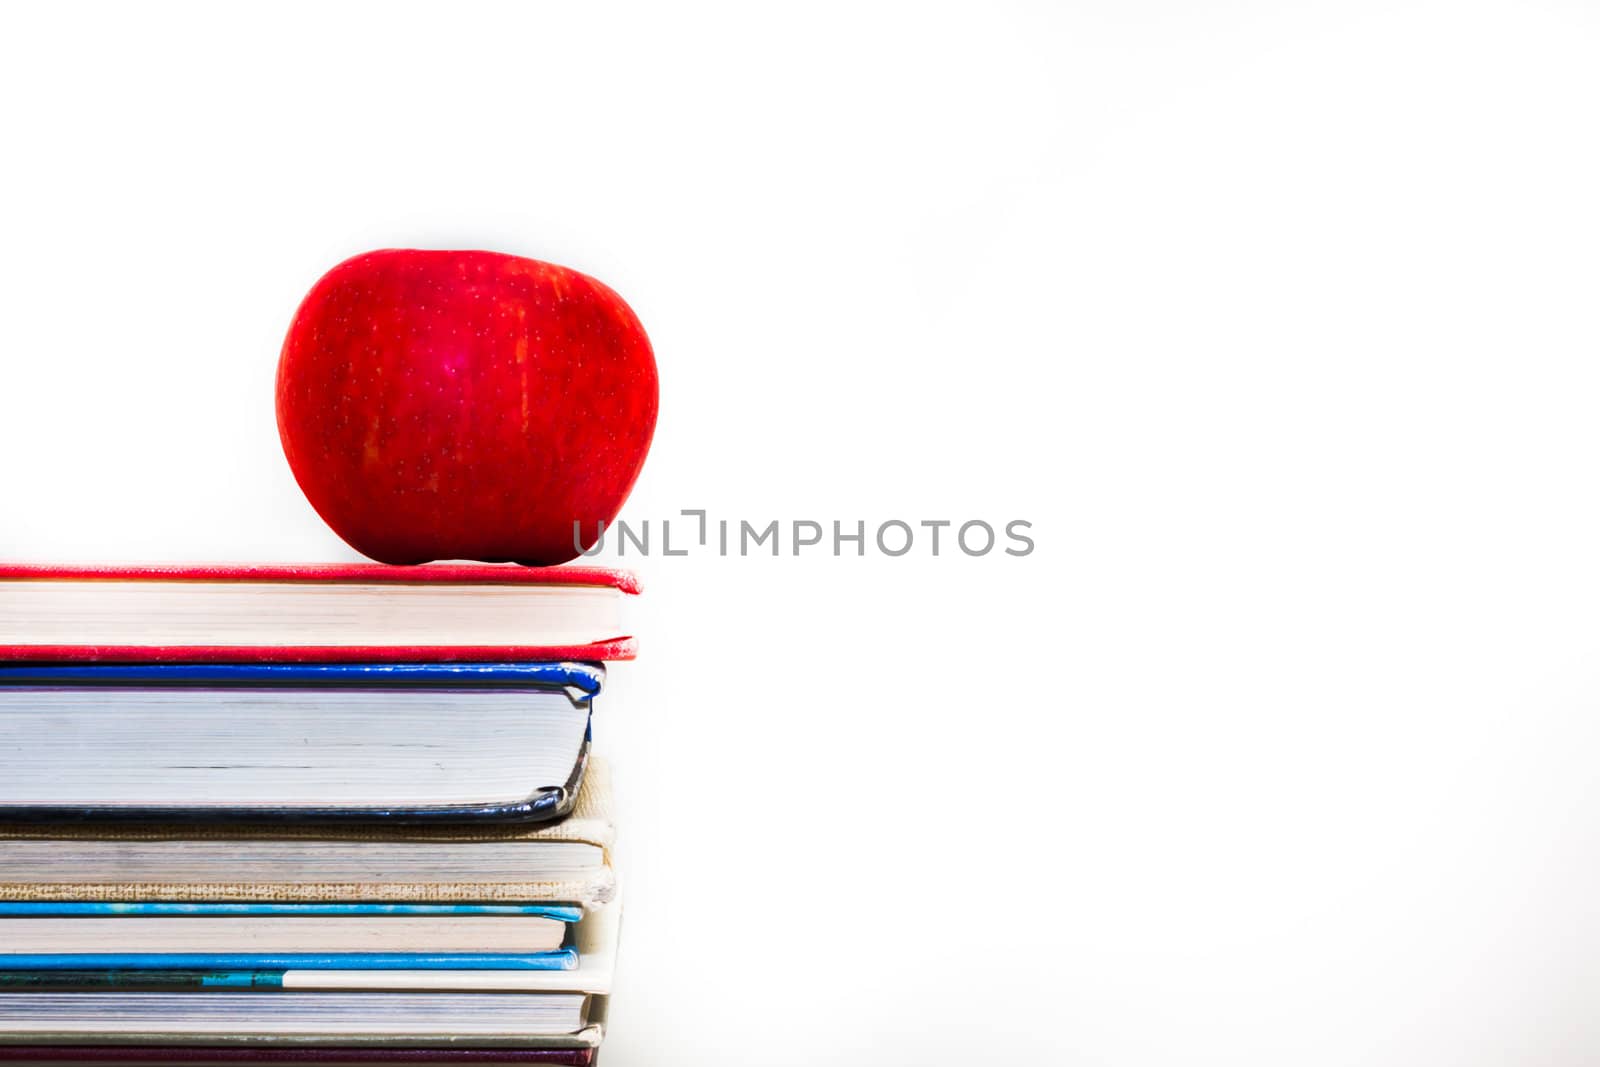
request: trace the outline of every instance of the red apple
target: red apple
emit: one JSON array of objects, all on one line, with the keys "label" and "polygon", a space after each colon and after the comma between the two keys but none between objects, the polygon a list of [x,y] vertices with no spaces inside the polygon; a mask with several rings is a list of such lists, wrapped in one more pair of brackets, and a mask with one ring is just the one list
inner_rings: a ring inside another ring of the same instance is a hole
[{"label": "red apple", "polygon": [[315,510],[348,544],[377,561],[400,564],[452,559],[553,564],[575,558],[574,523],[578,522],[584,548],[597,541],[597,524],[613,521],[638,477],[652,437],[658,409],[658,379],[651,346],[636,316],[616,293],[593,278],[559,266],[503,254],[478,251],[381,250],[359,255],[336,266],[316,283],[296,312],[282,350],[275,390],[281,441],[294,475]]}]

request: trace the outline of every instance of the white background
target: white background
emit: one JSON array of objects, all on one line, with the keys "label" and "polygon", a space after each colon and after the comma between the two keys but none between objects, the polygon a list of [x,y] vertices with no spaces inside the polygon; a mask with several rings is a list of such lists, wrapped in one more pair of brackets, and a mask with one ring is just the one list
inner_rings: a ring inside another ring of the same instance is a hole
[{"label": "white background", "polygon": [[609,1064],[1587,1064],[1600,1057],[1600,787],[1600,253],[1600,19],[1587,4],[1095,3],[1045,7],[435,5],[8,5],[0,30],[0,556],[27,559],[351,559],[299,495],[278,448],[271,400],[277,348],[298,298],[328,266],[372,246],[488,247],[553,260],[599,275],[628,298],[654,338],[663,388],[656,446],[625,516],[639,522],[698,507],[732,520],[1029,519],[1039,547],[1031,557],[649,558],[637,618],[644,656],[618,675],[598,728],[619,772],[629,912]]}]

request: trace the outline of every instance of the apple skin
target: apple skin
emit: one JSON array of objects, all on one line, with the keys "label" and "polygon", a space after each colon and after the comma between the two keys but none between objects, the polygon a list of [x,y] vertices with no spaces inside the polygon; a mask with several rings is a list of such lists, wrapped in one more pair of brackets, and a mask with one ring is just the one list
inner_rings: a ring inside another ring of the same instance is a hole
[{"label": "apple skin", "polygon": [[611,288],[574,270],[525,258],[484,251],[379,250],[347,259],[318,280],[297,310],[283,346],[276,381],[276,412],[282,446],[298,483],[316,511],[350,546],[381,563],[408,564],[448,559],[552,565],[575,558],[574,521],[579,522],[585,549],[598,539],[597,523],[613,521],[640,473],[652,438],[658,411],[658,378],[652,348],[635,314]]}]

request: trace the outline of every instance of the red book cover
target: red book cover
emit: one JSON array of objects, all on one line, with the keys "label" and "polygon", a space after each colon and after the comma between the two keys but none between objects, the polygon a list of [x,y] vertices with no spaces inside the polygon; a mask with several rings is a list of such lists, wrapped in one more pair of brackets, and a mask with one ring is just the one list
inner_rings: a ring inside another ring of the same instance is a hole
[{"label": "red book cover", "polygon": [[543,587],[559,589],[596,588],[632,595],[641,591],[636,574],[625,570],[585,566],[527,567],[514,564],[436,563],[405,567],[373,563],[325,564],[316,563],[59,565],[0,563],[0,633],[0,662],[94,662],[117,663],[168,662],[374,662],[614,661],[633,659],[637,643],[628,633],[609,633],[574,642],[543,643],[431,642],[334,643],[115,641],[32,640],[28,605],[14,595],[21,585],[84,583],[178,585],[324,585],[418,587]]}]

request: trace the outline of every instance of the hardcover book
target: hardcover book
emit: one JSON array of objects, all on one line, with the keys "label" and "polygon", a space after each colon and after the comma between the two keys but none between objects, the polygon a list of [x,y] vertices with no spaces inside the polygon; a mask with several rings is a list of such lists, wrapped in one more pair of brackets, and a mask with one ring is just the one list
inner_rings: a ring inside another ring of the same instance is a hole
[{"label": "hardcover book", "polygon": [[522,821],[557,818],[570,812],[586,763],[591,704],[603,685],[604,671],[599,665],[568,663],[449,663],[42,665],[0,664],[0,725],[8,742],[0,748],[0,819],[30,818],[358,820],[380,818],[390,822]]},{"label": "hardcover book", "polygon": [[579,566],[536,568],[507,564],[434,564],[416,566],[303,564],[96,566],[72,567],[0,564],[0,660],[19,662],[122,662],[607,661],[633,658],[635,646],[622,621],[622,600],[639,589],[636,577],[625,571]]},{"label": "hardcover book", "polygon": [[570,815],[554,822],[415,825],[384,823],[305,824],[285,821],[240,823],[11,820],[0,824],[0,901],[298,902],[487,902],[600,904],[612,898],[614,885],[609,852],[614,839],[609,771],[603,759],[592,758]]}]

